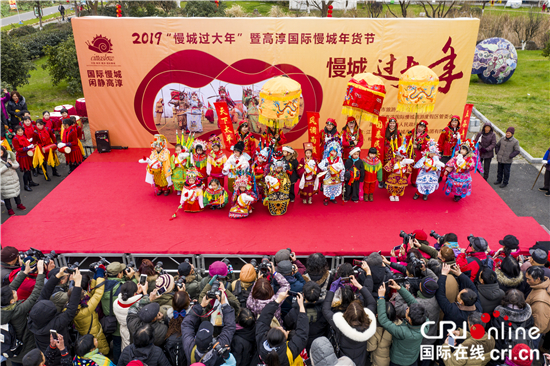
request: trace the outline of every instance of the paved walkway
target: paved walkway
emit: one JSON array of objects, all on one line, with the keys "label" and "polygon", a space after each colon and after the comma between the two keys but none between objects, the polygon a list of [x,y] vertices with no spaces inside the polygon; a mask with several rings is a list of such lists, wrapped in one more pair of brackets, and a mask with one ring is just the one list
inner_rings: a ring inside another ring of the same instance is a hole
[{"label": "paved walkway", "polygon": [[[1,18],[1,26],[4,26],[12,24],[17,24],[20,20],[23,21],[34,19],[37,19],[33,11],[28,12],[20,13],[20,18],[17,14],[9,17]],[[58,5],[46,8],[43,8],[43,16],[51,15],[52,14],[59,13],[58,9]],[[66,11],[69,10],[68,4],[64,4]]]}]

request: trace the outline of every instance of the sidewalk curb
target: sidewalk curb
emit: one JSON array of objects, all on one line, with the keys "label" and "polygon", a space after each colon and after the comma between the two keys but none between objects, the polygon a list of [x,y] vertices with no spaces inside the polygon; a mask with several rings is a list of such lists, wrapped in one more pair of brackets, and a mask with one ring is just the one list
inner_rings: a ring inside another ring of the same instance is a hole
[{"label": "sidewalk curb", "polygon": [[[492,122],[488,119],[480,112],[474,107],[473,106],[472,113],[484,123],[490,123],[494,127],[493,128],[499,135],[503,136],[506,134]],[[534,158],[526,151],[520,146],[520,153],[529,163],[534,164],[542,164],[542,158]]]}]

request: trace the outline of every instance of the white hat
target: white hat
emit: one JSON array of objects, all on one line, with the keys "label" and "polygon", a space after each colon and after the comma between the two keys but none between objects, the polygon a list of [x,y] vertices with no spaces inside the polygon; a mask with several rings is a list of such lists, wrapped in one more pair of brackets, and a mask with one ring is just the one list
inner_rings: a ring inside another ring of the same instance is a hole
[{"label": "white hat", "polygon": [[282,150],[287,152],[291,154],[293,154],[295,152],[292,148],[288,146],[284,146],[282,149]]},{"label": "white hat", "polygon": [[356,147],[351,150],[349,156],[350,154],[350,158],[354,153],[359,152],[361,151],[360,147]]}]

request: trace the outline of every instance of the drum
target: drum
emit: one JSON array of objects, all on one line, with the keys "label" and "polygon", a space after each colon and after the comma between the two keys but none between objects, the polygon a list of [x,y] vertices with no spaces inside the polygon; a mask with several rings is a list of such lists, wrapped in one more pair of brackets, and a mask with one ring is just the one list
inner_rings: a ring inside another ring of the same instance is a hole
[{"label": "drum", "polygon": [[54,109],[55,112],[60,112],[63,108],[67,109],[68,113],[70,116],[77,115],[76,109],[71,105],[66,104],[68,105],[64,105],[56,106]]},{"label": "drum", "polygon": [[51,145],[44,146],[42,149],[45,156],[49,154],[49,151],[53,151],[57,150],[57,146],[54,144],[49,144]]},{"label": "drum", "polygon": [[34,154],[34,150],[28,150],[27,153],[28,156],[33,157]]},{"label": "drum", "polygon": [[80,98],[76,100],[75,104],[75,108],[78,115],[83,117],[87,117],[87,112],[85,98]]},{"label": "drum", "polygon": [[62,123],[62,116],[60,112],[55,112],[50,113],[50,118],[52,122],[53,125],[53,129],[56,131],[60,131]]},{"label": "drum", "polygon": [[59,148],[59,151],[65,154],[70,154],[71,152],[71,148],[67,146],[66,146]]}]

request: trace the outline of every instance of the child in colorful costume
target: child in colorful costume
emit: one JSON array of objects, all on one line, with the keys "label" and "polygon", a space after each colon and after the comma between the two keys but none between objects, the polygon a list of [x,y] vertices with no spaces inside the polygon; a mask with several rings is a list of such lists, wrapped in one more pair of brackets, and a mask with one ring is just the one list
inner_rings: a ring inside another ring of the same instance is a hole
[{"label": "child in colorful costume", "polygon": [[201,109],[203,104],[198,100],[198,96],[196,92],[192,92],[191,99],[189,103],[190,108],[187,113],[187,127],[190,132],[196,132],[201,133],[203,132],[202,121],[202,113]]},{"label": "child in colorful costume", "polygon": [[183,211],[193,213],[197,212],[201,212],[204,208],[204,202],[203,195],[202,184],[199,178],[199,173],[194,169],[189,169],[186,175],[186,181],[182,189],[180,204],[180,206],[185,210]]},{"label": "child in colorful costume", "polygon": [[269,174],[265,177],[266,189],[267,187],[266,197],[262,203],[267,206],[271,215],[276,216],[284,215],[287,211],[288,205],[290,198],[289,193],[291,185],[291,182],[286,170],[287,165],[283,158],[274,162],[271,167]]},{"label": "child in colorful costume", "polygon": [[472,187],[471,182],[472,180],[470,172],[475,169],[476,164],[476,160],[474,156],[475,150],[475,146],[470,140],[466,140],[460,147],[458,155],[452,158],[446,165],[446,170],[448,174],[444,189],[446,195],[453,194],[454,196],[454,201],[457,202],[463,198],[471,194]]},{"label": "child in colorful costume", "polygon": [[[422,157],[422,151],[424,151],[430,138],[427,132],[428,122],[424,120],[422,120],[417,124],[416,128],[408,132],[406,137],[407,151],[416,164]],[[411,183],[416,187],[416,180],[420,169],[412,169]],[[413,137],[416,131],[416,135],[413,139]]]},{"label": "child in colorful costume", "polygon": [[432,138],[428,143],[427,149],[423,153],[424,155],[413,167],[420,169],[416,182],[417,187],[417,191],[412,199],[418,199],[422,194],[425,201],[428,199],[428,195],[434,192],[439,186],[438,180],[440,176],[440,170],[445,167],[445,164],[439,160],[439,151],[438,144]]},{"label": "child in colorful costume", "polygon": [[345,174],[344,172],[345,181],[344,202],[351,200],[355,203],[359,203],[359,191],[360,185],[364,180],[365,171],[363,162],[360,158],[360,147],[355,147],[350,151],[350,155],[345,164]]},{"label": "child in colorful costume", "polygon": [[448,125],[442,131],[439,138],[438,143],[439,148],[441,153],[441,161],[445,164],[452,158],[455,147],[459,140],[460,117],[456,115],[453,115]]},{"label": "child in colorful costume", "polygon": [[387,189],[390,194],[390,201],[399,201],[399,196],[403,196],[405,189],[408,184],[408,176],[411,172],[411,165],[414,161],[406,158],[407,152],[405,145],[402,145],[395,153],[395,157],[390,160],[384,167],[384,170],[391,172],[386,182]]},{"label": "child in colorful costume", "polygon": [[324,206],[328,205],[329,199],[332,203],[336,203],[335,198],[342,194],[342,184],[344,177],[345,166],[341,156],[341,145],[337,140],[329,142],[325,151],[326,156],[319,165],[320,170],[324,171],[320,175],[324,176],[323,183],[323,194],[325,195]]},{"label": "child in colorful costume", "polygon": [[183,187],[186,180],[186,172],[190,167],[194,166],[191,155],[188,151],[187,146],[183,146],[183,145],[179,143],[175,145],[175,154],[171,156],[171,164],[172,172],[171,179],[178,196],[180,195]]},{"label": "child in colorful costume", "polygon": [[197,139],[193,140],[193,162],[196,169],[198,173],[198,177],[202,184],[206,185],[208,176],[207,171],[207,161],[208,157],[206,153],[207,143],[204,141]]},{"label": "child in colorful costume", "polygon": [[365,172],[365,177],[363,185],[363,190],[364,194],[363,199],[364,202],[373,201],[373,195],[375,188],[376,182],[379,182],[379,187],[382,182],[383,174],[383,169],[382,164],[380,160],[377,156],[377,148],[371,147],[368,152],[368,155],[363,161]]},{"label": "child in colorful costume", "polygon": [[204,192],[204,206],[210,205],[210,208],[213,210],[222,208],[227,204],[228,200],[228,195],[223,186],[217,178],[212,178],[207,188]]},{"label": "child in colorful costume", "polygon": [[309,142],[303,144],[305,157],[300,162],[298,169],[298,173],[301,177],[299,185],[299,192],[303,203],[312,204],[312,196],[317,192],[319,184],[317,161],[313,158],[313,144]]},{"label": "child in colorful costume", "polygon": [[233,194],[232,201],[233,205],[230,210],[229,214],[229,218],[235,218],[235,219],[248,217],[253,211],[252,204],[257,201],[258,197],[257,196],[252,189],[251,183],[248,175],[241,175],[236,179],[235,184],[235,190]]},{"label": "child in colorful costume", "polygon": [[269,148],[265,148],[256,153],[256,158],[252,166],[252,173],[254,174],[257,186],[258,193],[258,197],[261,201],[265,195],[265,191],[266,187],[264,177],[268,173],[269,169],[269,161],[268,163],[269,155]]},{"label": "child in colorful costume", "polygon": [[234,189],[234,182],[241,172],[248,172],[250,168],[248,154],[243,154],[244,144],[241,140],[232,147],[233,153],[227,160],[224,165],[222,172],[224,175],[228,176],[228,191],[233,193]]},{"label": "child in colorful costume", "polygon": [[[395,151],[403,144],[403,139],[401,133],[398,129],[398,124],[396,118],[390,118],[385,132],[384,147],[384,156],[383,167],[395,156]],[[389,175],[389,173],[383,169],[383,180],[385,183]],[[379,185],[379,188],[383,188],[383,187]]]},{"label": "child in colorful costume", "polygon": [[152,150],[150,156],[139,160],[140,163],[147,163],[146,183],[154,185],[157,196],[164,193],[165,196],[169,195],[172,184],[171,178],[172,172],[170,161],[170,153],[167,147],[167,142],[165,136],[160,134],[155,134],[153,143],[151,144]]},{"label": "child in colorful costume", "polygon": [[247,120],[241,120],[237,129],[237,133],[235,134],[237,142],[242,141],[244,145],[243,152],[247,154],[252,159],[254,153],[256,148],[256,141],[254,137],[250,132],[249,124]]},{"label": "child in colorful costume", "polygon": [[298,174],[299,163],[297,159],[298,155],[295,150],[288,146],[283,146],[283,156],[285,160],[286,164],[286,171],[291,183],[289,194],[290,202],[294,202],[295,198],[295,184],[299,179],[299,172]]},{"label": "child in colorful costume", "polygon": [[342,135],[343,157],[344,160],[349,159],[350,151],[356,147],[362,148],[363,144],[363,135],[362,130],[360,130],[356,120],[354,117],[348,116],[346,126],[342,130]]},{"label": "child in colorful costume", "polygon": [[207,158],[207,170],[206,168],[207,175],[218,180],[222,188],[225,184],[225,175],[223,175],[223,167],[227,160],[227,156],[225,154],[222,149],[222,143],[220,137],[213,134],[209,139],[210,143],[210,151]]},{"label": "child in colorful costume", "polygon": [[273,151],[282,151],[282,147],[287,141],[287,140],[283,133],[282,129],[271,129],[270,127],[266,127],[266,131],[262,136],[262,146],[266,146],[271,147]]}]

